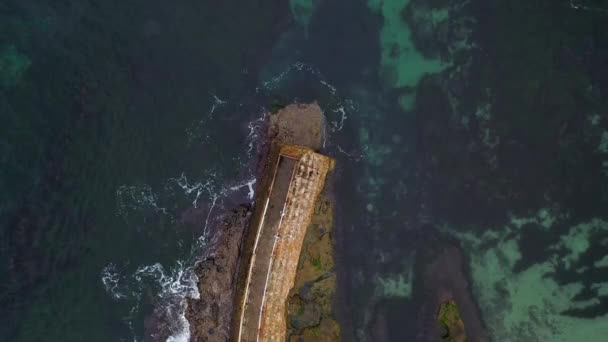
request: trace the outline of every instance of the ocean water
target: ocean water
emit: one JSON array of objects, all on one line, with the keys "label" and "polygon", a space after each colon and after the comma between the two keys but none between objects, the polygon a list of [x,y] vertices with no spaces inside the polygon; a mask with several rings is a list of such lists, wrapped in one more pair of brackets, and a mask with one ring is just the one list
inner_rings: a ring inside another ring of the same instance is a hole
[{"label": "ocean water", "polygon": [[192,268],[214,242],[215,226],[229,208],[254,201],[255,169],[263,120],[269,109],[293,102],[318,101],[328,118],[329,134],[322,152],[337,158],[335,189],[338,211],[335,239],[341,298],[337,306],[345,340],[374,341],[378,317],[384,317],[388,340],[415,340],[417,326],[414,319],[424,289],[416,287],[417,254],[447,240],[461,247],[467,259],[467,277],[487,328],[494,341],[604,341],[608,324],[608,193],[608,3],[600,0],[526,1],[399,0],[185,1],[4,1],[0,1],[0,230],[0,341],[141,341],[158,330],[166,341],[188,341],[188,325],[182,316],[184,297],[198,297]]}]

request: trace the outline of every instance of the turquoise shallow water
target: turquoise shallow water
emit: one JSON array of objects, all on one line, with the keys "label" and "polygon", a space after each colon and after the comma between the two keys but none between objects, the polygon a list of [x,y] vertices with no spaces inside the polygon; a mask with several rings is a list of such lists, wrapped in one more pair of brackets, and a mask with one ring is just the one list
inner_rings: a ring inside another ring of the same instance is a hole
[{"label": "turquoise shallow water", "polygon": [[[185,340],[188,330],[181,317],[183,297],[196,295],[191,268],[212,244],[213,228],[225,210],[251,199],[259,134],[266,109],[295,101],[319,101],[328,119],[330,133],[323,151],[337,159],[336,196],[339,206],[335,240],[344,300],[337,305],[346,340],[413,340],[416,333],[415,317],[423,289],[415,287],[417,256],[424,247],[449,240],[465,253],[472,291],[491,336],[497,341],[604,341],[608,303],[606,154],[608,150],[608,68],[607,5],[599,1],[358,1],[224,2],[91,1],[4,1],[0,6],[0,225],[0,341],[141,341],[150,329],[168,321],[171,342]],[[387,332],[378,334],[380,320]]]}]

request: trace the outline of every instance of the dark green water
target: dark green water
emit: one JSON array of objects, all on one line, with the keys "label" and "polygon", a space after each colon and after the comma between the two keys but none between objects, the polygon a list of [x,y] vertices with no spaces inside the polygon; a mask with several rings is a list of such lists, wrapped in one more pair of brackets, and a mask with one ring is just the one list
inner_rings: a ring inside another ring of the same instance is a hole
[{"label": "dark green water", "polygon": [[295,101],[319,101],[328,119],[330,132],[324,151],[337,159],[336,195],[340,212],[335,235],[343,301],[338,304],[345,340],[379,340],[378,329],[385,329],[388,340],[416,340],[415,318],[423,289],[417,288],[415,269],[419,252],[447,239],[461,246],[467,258],[470,283],[487,327],[494,341],[603,341],[608,332],[608,227],[608,3],[600,0],[474,1],[423,0],[365,1],[153,1],[0,1],[0,213],[0,341],[139,341],[159,322],[151,318],[156,307],[177,342],[188,333],[180,318],[182,298],[196,295],[191,268],[213,242],[213,228],[225,210],[249,200],[261,124],[266,109]]}]

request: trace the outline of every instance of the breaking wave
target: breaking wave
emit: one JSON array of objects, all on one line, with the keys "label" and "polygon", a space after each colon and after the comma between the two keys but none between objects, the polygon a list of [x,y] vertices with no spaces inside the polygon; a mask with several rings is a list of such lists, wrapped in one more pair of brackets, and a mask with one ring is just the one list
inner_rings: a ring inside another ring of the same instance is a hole
[{"label": "breaking wave", "polygon": [[[147,217],[151,215],[169,217],[172,223],[178,212],[191,207],[202,213],[201,235],[193,244],[187,254],[171,264],[156,262],[140,265],[122,264],[116,261],[107,264],[100,272],[101,283],[108,294],[114,301],[130,307],[123,319],[132,331],[134,326],[141,326],[142,314],[141,309],[152,295],[154,303],[162,303],[162,317],[169,320],[168,324],[170,332],[167,342],[189,341],[189,324],[185,316],[187,298],[199,298],[196,275],[194,271],[195,264],[204,257],[205,252],[213,239],[211,227],[218,223],[227,203],[253,201],[257,181],[252,163],[261,151],[260,138],[264,133],[268,109],[260,107],[258,115],[246,124],[246,137],[238,159],[241,169],[248,170],[234,181],[226,182],[226,174],[213,166],[195,175],[185,171],[167,179],[159,185],[137,184],[124,184],[116,190],[117,214],[128,223],[136,222],[145,225]],[[349,117],[360,115],[354,101],[340,97],[336,88],[313,65],[297,62],[262,84],[262,90],[268,92],[281,91],[284,82],[300,73],[306,73],[318,81],[329,100],[321,104],[324,109],[328,124],[327,150],[334,155],[342,154],[350,159],[356,159],[357,152],[349,152],[353,148],[331,141],[332,136],[342,135]],[[212,143],[211,123],[230,109],[230,103],[211,93],[211,105],[206,114],[187,129],[188,144],[196,143],[204,145]],[[137,337],[138,332],[132,334]]]},{"label": "breaking wave", "polygon": [[[216,169],[204,170],[199,176],[193,176],[183,172],[175,177],[170,177],[160,185],[155,187],[147,184],[123,184],[115,190],[117,215],[125,220],[127,224],[135,222],[144,226],[149,215],[162,215],[170,218],[172,223],[176,213],[191,207],[204,212],[204,220],[201,224],[202,235],[196,240],[186,256],[170,264],[157,262],[135,266],[116,261],[108,263],[100,272],[100,279],[105,291],[118,305],[129,306],[128,312],[123,319],[131,331],[141,323],[143,313],[140,308],[151,300],[155,303],[161,303],[161,316],[171,322],[165,322],[170,332],[167,342],[188,342],[190,335],[189,323],[185,317],[186,298],[198,299],[200,295],[197,288],[197,277],[194,271],[195,264],[202,259],[212,238],[209,229],[221,219],[225,201],[229,199],[240,202],[254,200],[256,177],[250,164],[260,147],[258,142],[262,134],[266,114],[262,114],[249,122],[247,126],[249,132],[239,160],[243,161],[241,167],[247,171],[235,181],[225,182],[226,175]],[[190,138],[198,138],[206,136],[204,125],[220,110],[227,106],[227,102],[212,94],[213,103],[209,111],[202,121],[195,124],[192,130],[186,132]],[[138,340],[140,332],[133,332],[134,340]],[[181,200],[188,200],[182,205],[174,205]],[[267,113],[262,108],[260,113]]]},{"label": "breaking wave", "polygon": [[[183,172],[179,177],[168,179],[164,187],[169,188],[177,187],[186,195],[192,197],[192,206],[199,207],[204,203],[208,208],[203,229],[203,234],[197,241],[188,260],[179,260],[169,267],[159,263],[139,266],[132,274],[125,274],[116,263],[110,263],[101,270],[101,281],[106,292],[116,301],[126,301],[135,303],[134,309],[138,311],[144,292],[152,290],[160,303],[164,300],[173,303],[177,301],[180,305],[166,305],[167,312],[166,317],[174,317],[177,322],[171,322],[175,330],[167,340],[174,342],[189,341],[189,325],[185,316],[186,298],[198,299],[200,295],[197,288],[197,277],[194,271],[194,267],[197,261],[204,257],[203,251],[209,240],[209,226],[214,218],[220,218],[219,211],[213,211],[217,206],[221,205],[223,199],[235,193],[246,192],[246,198],[253,201],[256,178],[249,178],[219,187],[217,177],[212,177],[204,181],[190,181]],[[143,210],[149,206],[155,207],[155,197],[149,187],[142,187],[121,186],[117,192],[117,197],[119,212],[122,216],[126,210]]]}]

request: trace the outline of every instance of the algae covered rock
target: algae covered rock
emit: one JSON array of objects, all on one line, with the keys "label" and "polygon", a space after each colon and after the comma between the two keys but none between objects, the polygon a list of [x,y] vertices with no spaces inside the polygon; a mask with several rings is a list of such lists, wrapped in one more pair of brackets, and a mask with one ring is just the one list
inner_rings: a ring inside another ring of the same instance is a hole
[{"label": "algae covered rock", "polygon": [[287,307],[287,316],[289,341],[341,341],[340,328],[333,312],[333,305],[336,288],[336,275],[334,269],[334,260],[332,238],[333,210],[331,201],[326,198],[322,198],[318,201],[313,218],[307,232],[299,261],[294,287],[291,291]]},{"label": "algae covered rock", "polygon": [[448,300],[440,305],[438,314],[438,318],[442,340],[452,342],[466,342],[467,340],[464,324],[462,320],[456,303],[452,300]]}]

